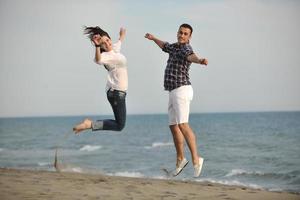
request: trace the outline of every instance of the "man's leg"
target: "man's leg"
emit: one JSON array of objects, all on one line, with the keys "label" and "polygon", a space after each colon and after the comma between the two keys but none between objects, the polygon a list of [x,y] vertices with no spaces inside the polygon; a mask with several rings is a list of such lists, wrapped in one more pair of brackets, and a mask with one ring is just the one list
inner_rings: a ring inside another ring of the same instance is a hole
[{"label": "man's leg", "polygon": [[198,165],[199,163],[199,157],[197,151],[196,137],[193,131],[190,127],[188,123],[189,119],[190,104],[193,97],[193,90],[191,86],[181,86],[177,91],[174,102],[177,117],[178,127],[180,131],[183,135],[187,143],[191,153],[192,159],[194,165]]},{"label": "man's leg", "polygon": [[182,123],[178,125],[180,131],[183,135],[187,143],[191,153],[192,159],[194,165],[198,165],[199,163],[199,158],[197,150],[196,137],[193,131],[190,127],[188,123]]},{"label": "man's leg", "polygon": [[188,123],[183,123],[178,125],[179,127],[179,128],[183,134],[187,143],[191,153],[194,167],[194,176],[195,178],[199,177],[202,169],[204,159],[200,157],[199,156],[197,150],[196,137],[193,131],[190,127]]},{"label": "man's leg", "polygon": [[169,127],[172,133],[174,143],[176,150],[176,158],[177,156],[176,163],[176,168],[173,174],[175,176],[177,176],[183,169],[188,163],[184,156],[184,137],[179,128],[177,124],[176,114],[176,110],[174,108],[173,101],[174,99],[173,94],[171,91],[169,94],[169,104],[168,108],[169,122]]},{"label": "man's leg", "polygon": [[176,150],[177,157],[177,161],[176,166],[178,166],[180,162],[184,159],[184,137],[178,126],[179,125],[171,125],[169,126],[173,136],[173,139]]},{"label": "man's leg", "polygon": [[203,162],[203,158],[200,158],[197,151],[196,137],[193,131],[188,124],[189,118],[190,103],[193,97],[193,90],[191,86],[183,86],[179,88],[174,90],[174,93],[173,104],[176,121],[178,124],[178,128],[180,133],[182,134],[186,141],[190,150],[194,167],[194,177],[198,177],[200,175],[202,167]]}]

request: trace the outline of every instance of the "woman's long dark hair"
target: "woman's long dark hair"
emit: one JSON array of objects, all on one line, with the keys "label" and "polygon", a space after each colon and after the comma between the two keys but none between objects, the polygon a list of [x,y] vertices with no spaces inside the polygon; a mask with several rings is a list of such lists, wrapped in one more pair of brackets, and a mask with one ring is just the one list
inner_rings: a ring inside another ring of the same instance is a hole
[{"label": "woman's long dark hair", "polygon": [[100,35],[101,37],[104,36],[108,36],[106,37],[110,38],[109,34],[105,31],[99,27],[98,26],[94,27],[87,27],[85,26],[84,30],[84,34],[87,34],[90,40],[91,39],[92,39],[94,35]]},{"label": "woman's long dark hair", "polygon": [[[99,27],[98,26],[94,27],[89,27],[85,26],[84,30],[84,34],[86,34],[91,41],[94,35],[100,35],[101,37],[106,36],[111,39],[108,33]],[[105,51],[105,48],[104,50],[101,46],[100,49],[100,51],[103,52]],[[108,71],[108,68],[105,64],[104,66]]]}]

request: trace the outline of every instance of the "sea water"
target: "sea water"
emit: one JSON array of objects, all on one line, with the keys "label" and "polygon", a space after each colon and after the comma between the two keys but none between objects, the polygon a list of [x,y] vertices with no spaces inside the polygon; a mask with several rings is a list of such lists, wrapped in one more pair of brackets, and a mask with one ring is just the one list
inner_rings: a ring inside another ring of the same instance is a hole
[{"label": "sea water", "polygon": [[[161,168],[165,168],[171,171],[175,169],[176,154],[171,133],[169,132],[167,115],[160,114],[156,115],[128,115],[125,129],[121,132],[105,131],[85,131],[78,135],[72,134],[72,127],[85,118],[84,116],[70,117],[43,117],[21,118],[0,118],[0,167],[55,171],[53,164],[56,147],[58,152],[59,163],[67,166],[64,170],[82,173],[100,173],[110,175],[137,177],[145,177],[165,179],[169,178]],[[231,185],[237,185],[276,191],[285,191],[300,192],[300,112],[267,112],[263,113],[226,113],[190,114],[190,125],[196,134],[199,153],[204,159],[204,163],[201,176],[193,179],[193,170],[190,153],[185,144],[185,155],[190,162],[181,174],[174,179],[181,180],[206,181]],[[93,120],[109,118],[112,116],[91,116]]]}]

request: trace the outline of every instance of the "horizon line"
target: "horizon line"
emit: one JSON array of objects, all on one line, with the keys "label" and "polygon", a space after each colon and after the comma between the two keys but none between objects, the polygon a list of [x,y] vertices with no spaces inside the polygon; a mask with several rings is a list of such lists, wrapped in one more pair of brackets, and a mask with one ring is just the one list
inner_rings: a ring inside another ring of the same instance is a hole
[{"label": "horizon line", "polygon": [[[4,116],[0,116],[0,119],[11,118],[38,118],[57,117],[84,117],[107,116],[111,116],[114,114],[74,114],[58,115],[52,114],[54,115],[28,115]],[[263,110],[259,111],[216,111],[196,112],[191,112],[190,115],[197,114],[234,114],[253,113],[275,113],[294,112],[300,112],[300,110]],[[128,116],[149,115],[168,115],[167,111],[166,113],[130,113],[126,115]]]}]

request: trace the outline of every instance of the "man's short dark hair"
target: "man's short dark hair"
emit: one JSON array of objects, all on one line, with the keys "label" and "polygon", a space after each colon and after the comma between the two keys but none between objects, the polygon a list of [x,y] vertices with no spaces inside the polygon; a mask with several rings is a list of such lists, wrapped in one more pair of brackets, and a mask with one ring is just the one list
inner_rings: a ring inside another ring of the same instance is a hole
[{"label": "man's short dark hair", "polygon": [[192,26],[191,26],[188,24],[185,23],[181,25],[180,26],[179,28],[184,27],[182,28],[186,28],[190,29],[192,35],[193,30]]}]

